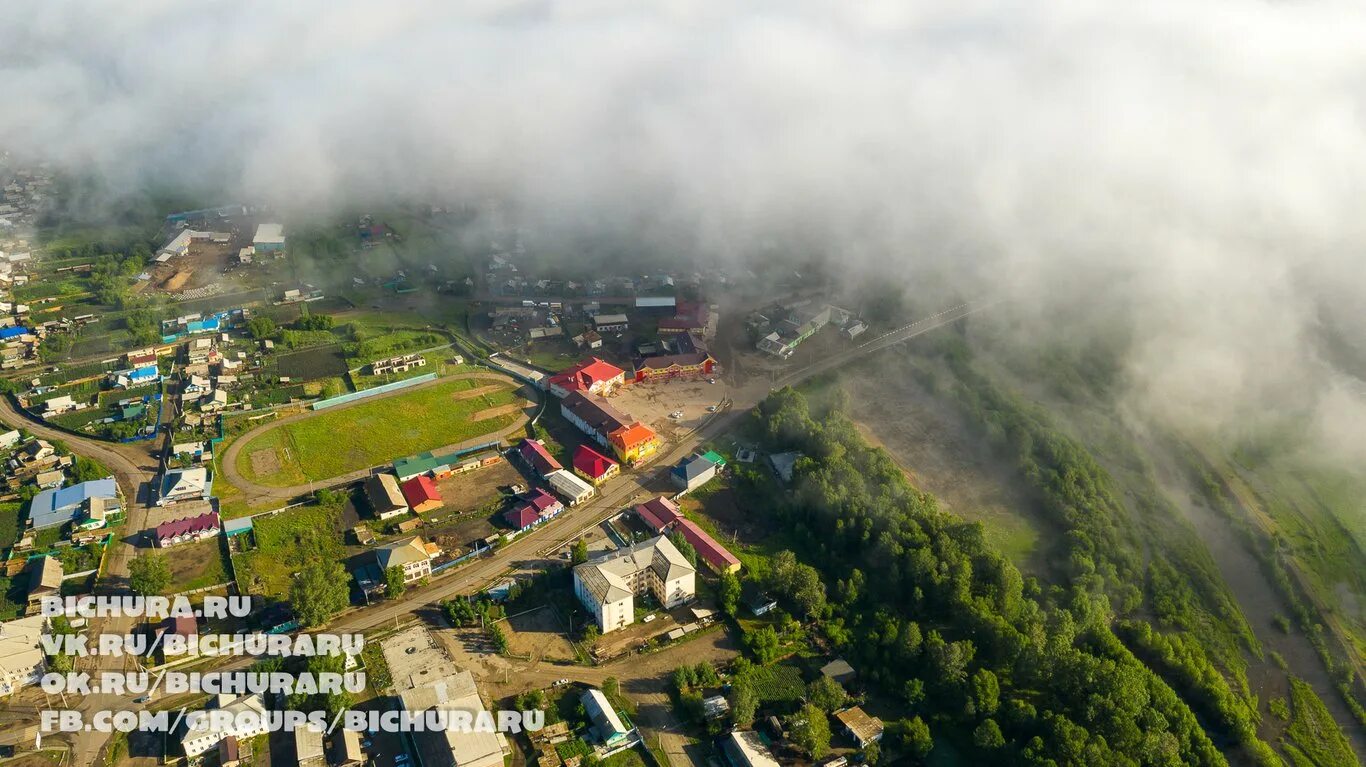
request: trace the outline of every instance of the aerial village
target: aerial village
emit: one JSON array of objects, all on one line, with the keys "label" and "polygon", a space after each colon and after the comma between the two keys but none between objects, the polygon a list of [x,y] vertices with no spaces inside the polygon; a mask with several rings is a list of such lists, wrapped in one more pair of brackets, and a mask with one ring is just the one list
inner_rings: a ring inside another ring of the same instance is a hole
[{"label": "aerial village", "polygon": [[[436,206],[398,216],[367,215],[300,243],[266,211],[232,205],[168,215],[151,246],[106,252],[104,243],[61,249],[3,234],[5,389],[0,448],[7,494],[0,502],[0,695],[14,711],[43,698],[35,680],[72,659],[43,655],[35,638],[55,627],[36,610],[42,596],[83,594],[117,582],[143,594],[251,596],[250,619],[173,618],[136,627],[151,640],[225,632],[293,633],[324,628],[365,631],[368,651],[343,663],[367,671],[371,686],[345,705],[382,710],[542,708],[550,726],[524,735],[181,731],[161,743],[130,734],[125,753],[196,764],[420,765],[577,767],[587,763],[758,766],[818,761],[835,767],[875,752],[884,725],[860,706],[864,691],[854,667],[794,618],[790,569],[774,565],[760,525],[746,516],[738,486],[764,481],[786,493],[802,455],[763,452],[743,418],[774,381],[860,343],[869,322],[796,284],[747,307],[732,297],[748,277],[665,274],[539,278],[518,264],[527,251],[516,229],[471,264],[453,265],[408,244],[449,212]],[[792,733],[813,694],[826,701],[835,740],[813,751]],[[301,281],[287,264],[339,249],[362,269]],[[251,695],[163,701],[200,710],[263,711],[282,702]],[[212,670],[222,659],[156,650],[139,660],[146,668]],[[388,605],[404,616],[373,625],[366,616]],[[80,619],[60,626],[67,632],[94,632]]]}]

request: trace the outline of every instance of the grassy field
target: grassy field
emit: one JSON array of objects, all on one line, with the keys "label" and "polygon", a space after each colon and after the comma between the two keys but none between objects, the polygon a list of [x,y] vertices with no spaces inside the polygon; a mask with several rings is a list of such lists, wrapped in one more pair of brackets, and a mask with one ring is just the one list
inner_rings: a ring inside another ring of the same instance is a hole
[{"label": "grassy field", "polygon": [[342,536],[339,530],[341,507],[319,505],[294,509],[272,516],[255,518],[253,522],[256,549],[238,555],[234,562],[237,571],[239,587],[251,594],[287,599],[293,575],[312,560],[335,561],[343,554]]},{"label": "grassy field", "polygon": [[1357,763],[1350,745],[1339,729],[1334,725],[1332,717],[1309,685],[1299,679],[1291,678],[1291,719],[1285,733],[1286,741],[1282,744],[1295,767],[1328,767],[1336,765],[1349,765]]},{"label": "grassy field", "polygon": [[476,421],[471,417],[483,410],[519,403],[520,398],[511,387],[464,398],[461,393],[491,384],[483,379],[455,379],[400,395],[324,412],[266,431],[251,439],[238,456],[237,470],[251,481],[266,485],[284,487],[310,481],[326,479],[409,455],[500,431],[524,417],[521,412],[506,413]]}]

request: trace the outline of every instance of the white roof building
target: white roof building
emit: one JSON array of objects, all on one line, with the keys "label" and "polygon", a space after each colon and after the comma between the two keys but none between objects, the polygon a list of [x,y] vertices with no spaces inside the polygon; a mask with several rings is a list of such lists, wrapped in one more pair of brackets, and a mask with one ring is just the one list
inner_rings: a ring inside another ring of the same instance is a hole
[{"label": "white roof building", "polygon": [[267,249],[277,249],[284,246],[285,238],[282,225],[277,223],[261,223],[257,228],[253,241],[253,246],[256,250]]},{"label": "white roof building", "polygon": [[[381,645],[382,652],[389,665],[395,691],[407,712],[419,712],[437,709],[447,711],[466,711],[477,717],[487,712],[470,671],[451,671],[452,661],[424,627],[414,627],[384,640]],[[457,728],[446,731],[412,733],[423,767],[502,767],[504,756],[511,751],[502,732],[481,731],[476,727],[470,732]]]},{"label": "white roof building", "polygon": [[236,697],[222,695],[217,697],[214,708],[231,713],[230,727],[222,729],[204,726],[211,722],[206,711],[191,712],[184,718],[185,730],[181,738],[181,745],[187,757],[191,759],[216,747],[220,741],[229,736],[243,740],[268,732],[267,712],[261,694]]},{"label": "white roof building", "polygon": [[779,767],[779,763],[755,731],[734,731],[723,741],[723,747],[732,762],[739,767]]},{"label": "white roof building", "polygon": [[665,536],[659,536],[578,566],[574,570],[575,592],[581,602],[595,617],[602,632],[619,629],[634,622],[634,596],[651,592],[666,610],[690,602],[696,595],[695,568]]},{"label": "white roof building", "polygon": [[575,506],[591,498],[595,492],[594,487],[567,470],[562,469],[548,473],[545,477],[551,488],[565,500],[569,506]]},{"label": "white roof building", "polygon": [[41,614],[0,624],[0,697],[6,697],[23,687],[37,683],[45,670],[45,657],[41,647],[41,637],[47,626],[47,618]]}]

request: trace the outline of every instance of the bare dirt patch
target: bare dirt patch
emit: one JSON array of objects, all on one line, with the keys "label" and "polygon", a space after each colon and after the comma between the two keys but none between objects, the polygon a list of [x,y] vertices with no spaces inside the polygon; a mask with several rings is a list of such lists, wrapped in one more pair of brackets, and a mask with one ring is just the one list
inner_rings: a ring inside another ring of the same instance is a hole
[{"label": "bare dirt patch", "polygon": [[516,655],[530,657],[533,661],[539,659],[572,661],[575,657],[574,650],[565,633],[565,627],[554,607],[547,605],[508,618],[505,623],[507,636],[511,652]]},{"label": "bare dirt patch", "polygon": [[453,392],[450,399],[460,401],[499,391],[506,387],[494,384],[477,387],[462,391]]},{"label": "bare dirt patch", "polygon": [[177,271],[161,284],[161,288],[169,292],[175,292],[181,290],[190,280],[194,274],[193,270],[187,270],[183,269]]},{"label": "bare dirt patch", "polygon": [[482,421],[517,412],[523,409],[524,404],[510,404],[497,407],[481,410],[474,413],[470,416],[472,421]]},{"label": "bare dirt patch", "polygon": [[525,485],[526,481],[515,467],[505,460],[498,463],[468,472],[454,475],[437,482],[437,487],[445,505],[441,511],[464,511],[484,507],[502,496],[501,488],[520,483]]},{"label": "bare dirt patch", "polygon": [[267,476],[275,474],[280,470],[281,464],[279,459],[278,452],[274,447],[269,449],[259,450],[249,455],[253,473],[258,476]]}]

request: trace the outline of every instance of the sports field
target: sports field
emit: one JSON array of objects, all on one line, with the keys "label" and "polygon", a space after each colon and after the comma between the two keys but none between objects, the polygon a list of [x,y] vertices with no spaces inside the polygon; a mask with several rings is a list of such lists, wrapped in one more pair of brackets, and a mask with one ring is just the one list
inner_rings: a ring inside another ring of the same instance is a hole
[{"label": "sports field", "polygon": [[436,385],[335,410],[322,411],[260,432],[251,438],[238,455],[235,468],[246,480],[271,487],[285,487],[332,478],[419,452],[455,444],[500,431],[524,419],[523,400],[510,384],[483,377],[447,380]]}]

